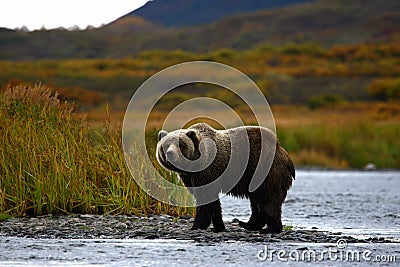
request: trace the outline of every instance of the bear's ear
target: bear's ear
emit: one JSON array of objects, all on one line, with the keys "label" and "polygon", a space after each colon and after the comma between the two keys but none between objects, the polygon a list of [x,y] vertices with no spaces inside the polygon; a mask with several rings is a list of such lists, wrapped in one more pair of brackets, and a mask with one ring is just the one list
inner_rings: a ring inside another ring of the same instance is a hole
[{"label": "bear's ear", "polygon": [[199,140],[197,132],[194,130],[189,130],[186,134],[192,141],[195,145],[197,147],[199,143]]},{"label": "bear's ear", "polygon": [[168,134],[168,132],[164,130],[160,130],[162,131],[159,131],[158,136],[158,141],[159,141]]}]

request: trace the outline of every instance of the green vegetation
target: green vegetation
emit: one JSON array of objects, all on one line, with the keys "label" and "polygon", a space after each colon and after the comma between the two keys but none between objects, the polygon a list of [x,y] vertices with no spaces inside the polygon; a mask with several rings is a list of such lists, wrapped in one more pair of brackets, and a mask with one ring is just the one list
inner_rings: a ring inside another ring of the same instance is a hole
[{"label": "green vegetation", "polygon": [[322,94],[320,95],[314,96],[310,98],[307,102],[308,107],[312,110],[314,110],[323,107],[331,107],[341,103],[345,102],[345,100],[342,96],[338,95],[330,94]]},{"label": "green vegetation", "polygon": [[[91,213],[134,214],[165,213],[174,215],[193,212],[189,209],[171,206],[156,201],[143,192],[134,181],[127,168],[121,146],[120,130],[112,129],[106,118],[103,127],[91,126],[74,113],[71,104],[60,101],[52,91],[38,85],[33,87],[20,86],[10,87],[0,93],[0,212],[14,216],[69,213]],[[134,151],[136,161],[141,165],[143,155],[138,151]],[[141,168],[143,178],[150,174],[148,165]]]},{"label": "green vegetation", "polygon": [[[193,213],[193,209],[175,207],[158,202],[142,191],[132,178],[126,166],[121,146],[120,127],[112,128],[106,115],[93,124],[88,124],[81,115],[73,112],[73,106],[60,100],[50,89],[38,85],[33,87],[21,86],[10,87],[0,93],[0,174],[0,220],[5,220],[12,216],[76,213],[146,214],[157,213],[177,214]],[[400,142],[398,138],[400,134],[400,107],[397,102],[379,103],[338,103],[333,106],[320,107],[317,111],[311,110],[305,106],[273,106],[280,142],[288,151],[297,166],[321,166],[331,168],[361,168],[371,161],[380,168],[400,168]],[[140,151],[133,149],[131,157],[140,176],[150,180],[154,174],[151,167],[144,164],[143,155]],[[154,151],[156,131],[151,129],[148,133],[148,149]],[[162,170],[163,175],[174,183],[178,182],[175,177]],[[153,114],[155,119],[163,119],[162,111]],[[150,153],[151,160],[155,161],[154,155]]]},{"label": "green vegetation", "polygon": [[6,221],[12,218],[9,214],[5,213],[0,213],[0,222]]},{"label": "green vegetation", "polygon": [[294,227],[291,225],[284,225],[283,228],[284,231],[289,231],[294,230]]},{"label": "green vegetation", "polygon": [[[270,103],[305,104],[311,100],[311,106],[320,106],[329,103],[329,98],[321,99],[321,95],[334,96],[333,101],[366,101],[398,98],[398,78],[400,74],[400,46],[396,44],[363,44],[343,46],[336,46],[326,49],[316,44],[309,43],[298,45],[290,44],[279,47],[265,45],[246,51],[223,49],[207,53],[197,54],[180,50],[172,51],[151,50],[140,53],[136,57],[121,59],[83,59],[30,61],[22,62],[0,61],[0,87],[41,81],[48,86],[59,92],[63,99],[75,101],[82,106],[89,107],[98,105],[105,101],[109,102],[114,109],[124,110],[131,95],[147,78],[163,68],[179,63],[196,60],[209,60],[228,64],[241,70],[253,79],[268,98]],[[207,96],[228,99],[229,96],[205,85],[186,88],[182,95],[173,97],[177,100],[200,94]]]},{"label": "green vegetation", "polygon": [[[180,50],[172,51],[149,50],[141,53],[134,58],[118,59],[90,59],[48,60],[28,62],[18,62],[0,61],[0,85],[4,87],[30,83],[41,80],[51,87],[52,92],[60,92],[60,99],[75,101],[88,112],[88,119],[99,121],[98,113],[102,112],[101,104],[110,102],[115,118],[114,122],[119,122],[133,92],[146,79],[161,69],[177,63],[194,60],[211,60],[229,64],[243,71],[254,80],[272,104],[296,105],[285,113],[274,111],[278,132],[282,143],[293,156],[297,165],[313,165],[338,168],[359,168],[372,161],[381,168],[400,168],[398,152],[400,145],[397,141],[400,110],[397,107],[400,70],[400,45],[385,43],[383,44],[363,44],[343,46],[336,46],[326,49],[316,44],[289,45],[277,47],[266,45],[247,51],[224,49],[202,54],[197,54]],[[182,87],[173,94],[166,95],[159,104],[157,110],[151,115],[154,120],[165,118],[165,113],[177,104],[194,96],[207,96],[225,101],[238,111],[245,113],[245,118],[252,118],[239,99],[226,90],[203,84],[197,84]],[[161,125],[151,121],[151,127],[157,128]],[[354,105],[358,101],[369,101],[362,105]],[[383,100],[387,101],[385,103],[373,102]],[[290,120],[289,124],[281,123]],[[307,105],[309,109],[303,109]]]},{"label": "green vegetation", "polygon": [[343,103],[312,111],[303,107],[286,107],[282,110],[273,108],[277,126],[278,136],[281,143],[288,151],[297,166],[317,166],[340,169],[351,168],[363,168],[367,163],[372,162],[380,168],[400,168],[400,128],[400,106],[398,102],[390,102],[388,103]]},{"label": "green vegetation", "polygon": [[381,100],[387,100],[400,99],[400,78],[385,78],[383,79],[375,79],[369,84],[368,89],[369,94],[373,96],[375,98]]},{"label": "green vegetation", "polygon": [[283,127],[279,130],[278,134],[282,144],[293,156],[295,163],[301,166],[320,166],[328,168],[332,167],[337,168],[362,168],[369,162],[373,162],[381,168],[396,168],[400,167],[399,152],[400,143],[397,138],[400,133],[400,126],[398,122],[390,124],[380,125],[376,123],[366,121],[344,127],[336,127],[328,124],[322,125],[309,125],[301,127]]}]

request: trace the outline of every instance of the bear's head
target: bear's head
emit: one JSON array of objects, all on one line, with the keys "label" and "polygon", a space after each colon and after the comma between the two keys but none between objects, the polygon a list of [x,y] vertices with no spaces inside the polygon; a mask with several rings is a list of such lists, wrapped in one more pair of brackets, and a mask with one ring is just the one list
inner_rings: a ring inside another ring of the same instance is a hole
[{"label": "bear's head", "polygon": [[203,170],[209,165],[210,165],[214,158],[216,153],[216,147],[213,141],[200,133],[197,129],[180,129],[175,131],[169,132],[162,130],[158,133],[158,142],[156,150],[156,157],[159,163],[166,169],[177,172],[197,172]]},{"label": "bear's head", "polygon": [[181,129],[169,133],[165,130],[161,130],[158,134],[158,142],[157,146],[156,155],[158,161],[161,165],[167,169],[174,171],[179,171],[185,169],[185,162],[197,160],[200,156],[200,152],[199,147],[200,140],[198,134],[195,130],[185,129]]}]

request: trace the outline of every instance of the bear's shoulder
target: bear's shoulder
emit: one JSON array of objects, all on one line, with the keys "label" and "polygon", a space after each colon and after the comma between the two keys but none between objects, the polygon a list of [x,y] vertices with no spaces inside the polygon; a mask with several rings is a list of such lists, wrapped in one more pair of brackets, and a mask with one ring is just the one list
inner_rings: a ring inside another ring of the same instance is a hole
[{"label": "bear's shoulder", "polygon": [[196,130],[200,132],[215,131],[216,131],[215,129],[206,123],[197,123],[188,128],[189,129]]}]

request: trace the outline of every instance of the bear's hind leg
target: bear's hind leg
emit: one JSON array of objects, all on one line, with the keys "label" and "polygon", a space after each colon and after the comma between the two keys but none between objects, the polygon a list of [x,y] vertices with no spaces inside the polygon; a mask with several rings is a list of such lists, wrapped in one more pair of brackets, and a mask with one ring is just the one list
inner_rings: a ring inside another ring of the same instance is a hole
[{"label": "bear's hind leg", "polygon": [[283,228],[281,217],[282,208],[281,204],[271,202],[266,205],[264,210],[266,219],[267,227],[263,232],[270,233],[278,233],[282,232]]},{"label": "bear's hind leg", "polygon": [[218,201],[215,201],[215,207],[214,214],[212,218],[213,227],[214,227],[213,231],[216,232],[221,232],[225,230],[224,221],[223,223],[222,216],[222,210],[220,200],[216,200]]},{"label": "bear's hind leg", "polygon": [[250,195],[250,200],[252,213],[250,218],[248,222],[247,223],[245,222],[239,221],[239,226],[247,230],[253,231],[257,231],[262,229],[265,225],[266,224],[265,220],[266,219],[262,217],[262,212],[261,214],[262,207],[258,204],[263,203],[256,198],[257,197],[251,196]]}]

